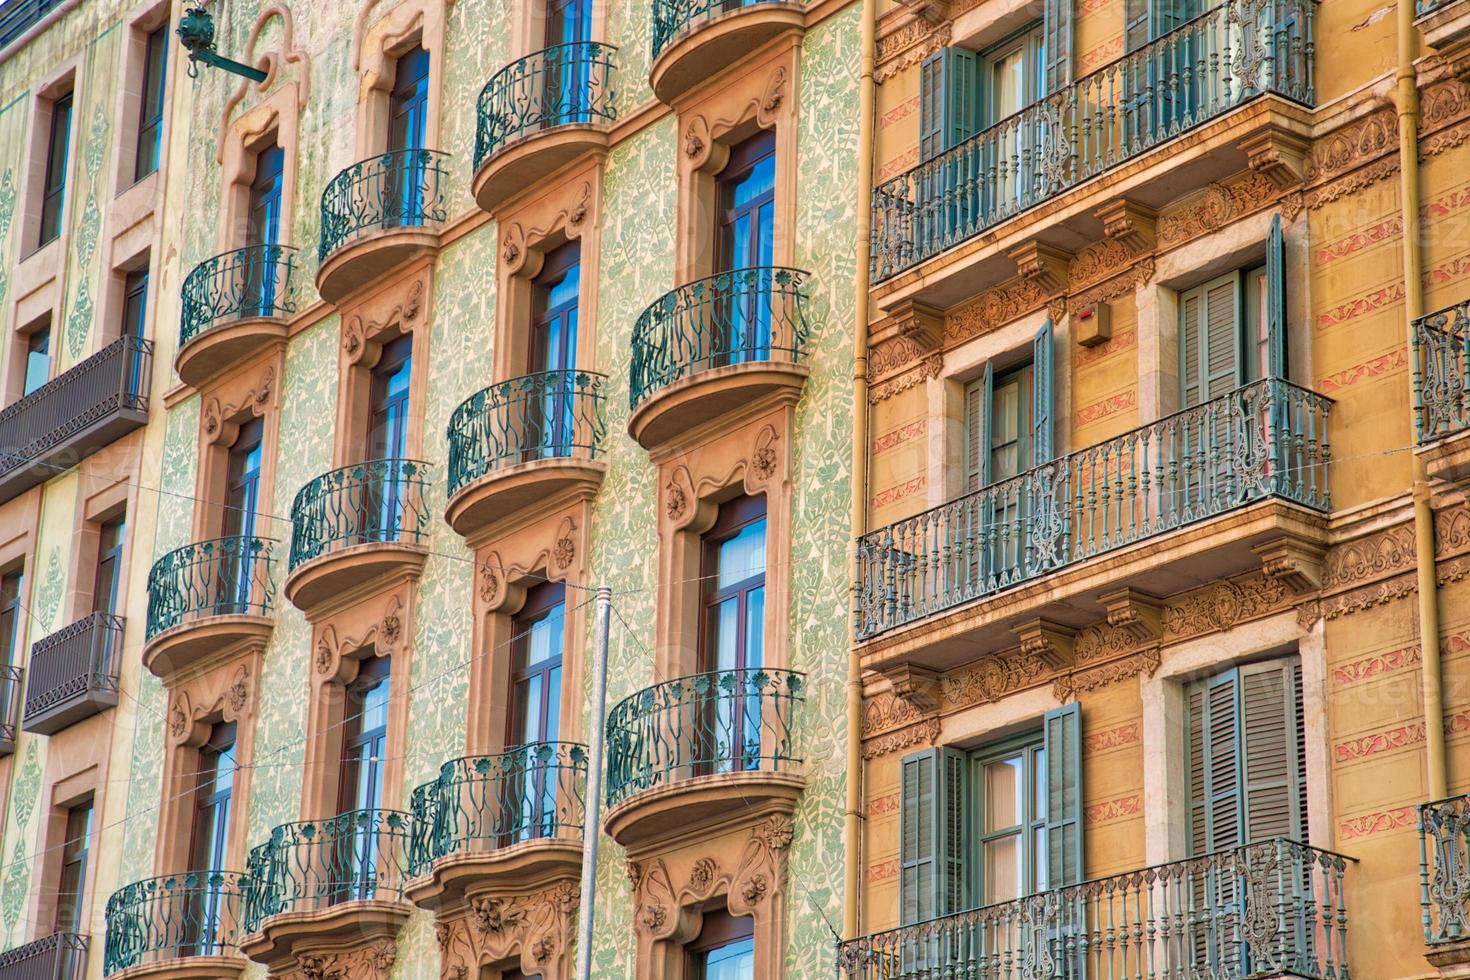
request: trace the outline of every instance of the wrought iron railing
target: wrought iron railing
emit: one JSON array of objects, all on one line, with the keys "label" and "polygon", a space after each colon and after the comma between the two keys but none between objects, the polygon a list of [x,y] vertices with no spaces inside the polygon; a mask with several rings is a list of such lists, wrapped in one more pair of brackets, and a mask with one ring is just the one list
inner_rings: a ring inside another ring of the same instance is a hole
[{"label": "wrought iron railing", "polygon": [[149,640],[164,631],[189,621],[224,615],[270,615],[274,596],[271,577],[274,540],[249,537],[233,536],[189,544],[163,555],[150,569],[148,581],[148,612],[146,636]]},{"label": "wrought iron railing", "polygon": [[161,963],[186,957],[236,955],[248,882],[239,872],[201,871],[139,880],[113,893],[107,902],[103,973],[107,975],[135,966]]},{"label": "wrought iron railing", "polygon": [[580,841],[582,836],[588,757],[586,747],[575,742],[530,743],[495,755],[455,759],[442,765],[438,778],[415,788],[411,807],[414,818],[409,863],[413,876],[429,871],[435,861],[453,854],[491,852],[530,840],[560,838]]},{"label": "wrought iron railing", "polygon": [[1470,941],[1470,797],[1464,795],[1421,804],[1418,809],[1418,824],[1420,848],[1421,914],[1426,944],[1432,946]]},{"label": "wrought iron railing", "polygon": [[498,71],[483,88],[478,98],[475,164],[477,169],[492,155],[511,142],[529,134],[564,125],[608,124],[616,120],[614,81],[616,48],[602,43],[586,41],[556,45],[521,58]]},{"label": "wrought iron railing", "polygon": [[869,533],[858,542],[856,629],[862,639],[1109,551],[1266,498],[1279,498],[1318,510],[1329,511],[1328,472],[1330,456],[1327,423],[1332,400],[1279,379],[1266,379],[1030,470]]},{"label": "wrought iron railing", "polygon": [[976,235],[986,229],[1257,96],[1270,92],[1309,106],[1315,103],[1313,24],[1317,0],[1226,0],[1207,12],[1107,66],[1081,78],[877,187],[872,196],[873,277],[884,280]]},{"label": "wrought iron railing", "polygon": [[1412,324],[1413,347],[1411,365],[1413,388],[1416,440],[1422,444],[1470,427],[1470,300],[1462,302],[1418,318]]},{"label": "wrought iron railing", "polygon": [[1243,980],[1254,977],[1292,976],[1314,980],[1349,980],[1344,874],[1350,859],[1288,840],[1277,838],[1178,862],[1117,875],[862,937],[840,945],[837,980],[937,980],[962,977],[978,980],[1028,980],[1032,978],[1128,978],[1132,980]]},{"label": "wrought iron railing", "polygon": [[215,256],[197,265],[183,282],[180,347],[208,330],[241,320],[259,317],[287,317],[297,312],[294,294],[297,249],[277,244],[260,244],[248,246]]},{"label": "wrought iron railing", "polygon": [[663,387],[703,370],[744,363],[776,361],[797,362],[804,357],[809,328],[806,318],[804,286],[808,273],[783,267],[756,267],[734,270],[699,279],[670,291],[643,311],[633,329],[630,374],[630,408]]},{"label": "wrought iron railing", "polygon": [[86,972],[89,936],[70,933],[58,932],[0,953],[0,980],[82,980]]},{"label": "wrought iron railing", "polygon": [[607,718],[607,802],[610,807],[643,791],[698,776],[732,772],[795,772],[801,765],[794,729],[798,705],[805,700],[803,674],[786,670],[751,668],[696,674],[657,684],[625,698],[612,709]]},{"label": "wrought iron railing", "polygon": [[101,612],[94,612],[33,644],[30,657],[29,678],[24,708],[27,727],[38,717],[70,700],[98,692],[117,693],[125,622],[124,618]]},{"label": "wrought iron railing", "polygon": [[276,826],[269,841],[253,848],[247,860],[244,929],[246,933],[258,932],[264,919],[277,914],[323,910],[349,901],[401,901],[408,869],[407,856],[412,819],[407,812],[382,809],[351,810],[321,821],[304,821]]},{"label": "wrought iron railing", "polygon": [[528,375],[485,388],[461,403],[452,414],[447,429],[449,461],[449,490],[451,494],[492,471],[532,460],[567,458],[595,459],[603,453],[606,430],[603,388],[606,376],[592,372],[561,370]]},{"label": "wrought iron railing", "polygon": [[652,53],[655,58],[676,38],[698,28],[728,12],[757,4],[767,0],[653,0],[652,31]]},{"label": "wrought iron railing", "polygon": [[427,543],[430,517],[425,498],[429,465],[420,461],[400,459],[370,460],[337,469],[312,479],[297,492],[292,505],[292,539],[288,566],[292,571],[306,561],[337,550],[368,543]]},{"label": "wrought iron railing", "polygon": [[388,152],[352,165],[337,174],[327,185],[322,194],[319,257],[321,262],[358,235],[382,231],[440,225],[447,219],[448,155],[435,150],[411,149]]}]

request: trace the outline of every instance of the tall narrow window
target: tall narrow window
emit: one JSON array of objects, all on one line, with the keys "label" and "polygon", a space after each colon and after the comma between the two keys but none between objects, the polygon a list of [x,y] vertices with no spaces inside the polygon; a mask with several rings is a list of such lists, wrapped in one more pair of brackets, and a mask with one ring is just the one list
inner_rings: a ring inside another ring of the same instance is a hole
[{"label": "tall narrow window", "polygon": [[1046,768],[1045,748],[1040,732],[1035,737],[985,752],[974,759],[972,776],[979,798],[978,845],[979,893],[981,904],[1004,902],[1047,889]]},{"label": "tall narrow window", "polygon": [[[715,272],[726,273],[747,269],[765,269],[772,265],[774,232],[775,138],[773,131],[764,130],[732,148],[726,167],[716,178],[716,213]],[[770,358],[772,297],[769,273],[759,272],[735,278],[724,288],[717,286],[710,294],[712,329],[711,367]]]},{"label": "tall narrow window", "polygon": [[227,458],[225,495],[221,531],[222,537],[239,539],[234,544],[224,544],[220,552],[220,588],[216,600],[220,614],[242,614],[251,610],[253,540],[258,509],[263,437],[263,419],[253,418],[240,426]]},{"label": "tall narrow window", "polygon": [[275,244],[280,240],[282,192],[284,165],[284,151],[273,142],[256,153],[255,174],[249,189],[246,235],[246,245]]},{"label": "tall narrow window", "polygon": [[764,597],[766,554],[766,509],[764,496],[737,498],[721,506],[716,523],[704,537],[702,571],[704,585],[703,628],[700,651],[700,672],[719,674],[709,686],[708,698],[697,704],[697,730],[704,741],[698,751],[707,771],[754,770],[760,763],[762,697],[754,675],[764,664]]},{"label": "tall narrow window", "polygon": [[0,666],[15,666],[21,637],[23,574],[20,567],[0,573]]},{"label": "tall narrow window", "polygon": [[114,616],[118,610],[119,591],[122,569],[121,565],[125,526],[125,518],[120,515],[102,523],[99,527],[98,551],[93,594],[93,611]]},{"label": "tall narrow window", "polygon": [[428,106],[428,88],[430,57],[426,50],[420,47],[405,53],[397,60],[394,85],[390,92],[389,113],[388,151],[422,149],[424,145]]},{"label": "tall narrow window", "polygon": [[51,107],[38,241],[38,246],[44,246],[58,237],[60,233],[69,158],[69,143],[74,94],[68,92],[53,100]]},{"label": "tall narrow window", "polygon": [[689,974],[697,980],[751,980],[755,977],[754,920],[747,916],[733,916],[721,909],[705,911],[701,932],[687,948],[689,959]]},{"label": "tall narrow window", "polygon": [[147,35],[145,46],[134,176],[134,181],[141,180],[156,171],[159,161],[164,111],[164,96],[167,64],[166,59],[169,27],[166,23]]},{"label": "tall narrow window", "polygon": [[199,749],[198,756],[189,867],[191,871],[217,872],[226,868],[229,825],[236,767],[236,730],[233,724],[221,723],[213,726],[207,742]]},{"label": "tall narrow window", "polygon": [[370,396],[368,454],[371,459],[400,459],[406,451],[412,353],[412,338],[408,334],[395,339],[384,346],[378,363],[372,371]]},{"label": "tall narrow window", "polygon": [[[560,706],[565,624],[565,587],[559,583],[543,583],[528,591],[525,605],[513,620],[511,652],[512,672],[506,743],[509,748],[557,741],[559,737]],[[524,768],[507,770],[507,842],[552,836],[556,831],[558,778],[530,753],[523,753]]]},{"label": "tall narrow window", "polygon": [[339,797],[340,812],[381,808],[383,796],[383,775],[387,735],[390,688],[390,659],[386,657],[370,657],[362,662],[358,676],[349,687],[343,729],[343,751]]},{"label": "tall narrow window", "polygon": [[579,242],[568,242],[547,255],[541,271],[533,282],[528,371],[531,375],[546,374],[541,384],[531,386],[531,391],[541,393],[525,406],[528,425],[525,459],[560,457],[570,454],[576,436],[574,407],[575,381],[571,373],[576,369],[579,289]]},{"label": "tall narrow window", "polygon": [[126,274],[124,280],[122,316],[119,335],[137,338],[143,338],[145,330],[149,276],[146,266]]},{"label": "tall narrow window", "polygon": [[57,889],[57,899],[54,932],[73,933],[84,933],[85,909],[85,887],[92,822],[92,801],[88,799],[69,808],[66,814],[64,837],[61,849],[61,866]]},{"label": "tall narrow window", "polygon": [[549,0],[546,11],[545,28],[545,42],[547,49],[558,45],[588,41],[591,37],[591,21],[592,3],[588,0]]},{"label": "tall narrow window", "polygon": [[26,335],[26,355],[22,394],[29,395],[47,383],[50,377],[51,359],[51,325],[49,317]]}]

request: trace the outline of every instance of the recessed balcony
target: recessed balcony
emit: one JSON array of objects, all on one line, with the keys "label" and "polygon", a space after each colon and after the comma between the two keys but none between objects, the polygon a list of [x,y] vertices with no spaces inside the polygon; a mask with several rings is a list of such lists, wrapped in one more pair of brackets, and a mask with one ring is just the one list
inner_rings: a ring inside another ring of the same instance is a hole
[{"label": "recessed balcony", "polygon": [[628,432],[647,450],[666,448],[700,427],[762,401],[797,400],[810,369],[804,362],[810,329],[806,319],[805,272],[781,267],[755,267],[735,270],[700,279],[670,291],[642,312],[633,329]]},{"label": "recessed balcony", "polygon": [[193,269],[183,283],[179,348],[175,357],[175,368],[182,382],[196,387],[226,369],[245,360],[272,344],[285,342],[288,320],[297,311],[296,292],[297,249],[271,243],[245,247],[210,258]]},{"label": "recessed balcony", "polygon": [[559,743],[533,743],[494,755],[456,759],[444,764],[436,780],[417,787],[413,795],[413,836],[408,857],[413,880],[406,891],[415,904],[428,909],[454,908],[469,893],[524,893],[563,879],[574,879],[580,874],[588,755],[583,744]]},{"label": "recessed balcony", "polygon": [[28,732],[51,735],[77,722],[116,705],[119,699],[118,674],[122,653],[125,622],[123,618],[100,612],[95,612],[32,645],[22,727]]},{"label": "recessed balcony", "polygon": [[788,32],[803,32],[805,23],[804,4],[793,0],[653,0],[653,62],[650,73],[650,86],[658,100],[668,105],[762,46]]},{"label": "recessed balcony", "polygon": [[127,335],[112,343],[34,391],[0,410],[0,504],[35,486],[54,478],[147,421],[152,342]]},{"label": "recessed balcony", "polygon": [[696,674],[658,684],[624,699],[607,715],[607,809],[604,830],[623,846],[637,853],[692,830],[718,828],[731,819],[757,819],[773,813],[792,813],[805,785],[801,758],[796,755],[795,725],[804,700],[805,675],[793,671],[757,668]]},{"label": "recessed balcony", "polygon": [[608,470],[605,458],[604,375],[591,372],[560,370],[524,376],[481,390],[457,407],[448,423],[449,489],[446,520],[461,536],[472,537],[529,509],[556,502],[577,494],[594,495]]},{"label": "recessed balcony", "polygon": [[481,209],[492,212],[506,200],[534,186],[579,157],[608,149],[610,127],[616,119],[615,62],[617,48],[596,42],[574,42],[551,47],[519,59],[497,72],[480,92],[477,107],[474,195]]},{"label": "recessed balcony", "polygon": [[288,575],[283,586],[286,598],[299,608],[309,612],[332,598],[348,596],[361,587],[400,573],[418,574],[427,556],[429,515],[425,499],[429,467],[425,462],[401,459],[378,459],[343,467],[314,478],[299,490],[292,504],[292,535]]},{"label": "recessed balcony", "polygon": [[1136,980],[1287,978],[1338,980],[1348,977],[1344,873],[1351,859],[1278,837],[1186,860],[1097,879],[869,935],[840,944],[837,980],[925,980],[932,977],[1018,977],[1030,975],[1021,964],[1048,964],[1039,975],[1051,977],[1126,977]]},{"label": "recessed balcony", "polygon": [[324,301],[335,304],[396,267],[437,250],[440,230],[448,217],[448,155],[434,150],[413,149],[388,152],[345,168],[328,183],[322,195],[317,288]]},{"label": "recessed balcony", "polygon": [[294,822],[275,827],[269,840],[251,850],[245,873],[250,882],[245,903],[243,953],[274,971],[296,965],[298,956],[366,947],[384,939],[393,939],[414,910],[404,897],[411,815],[394,809],[351,810],[324,820]]},{"label": "recessed balcony", "polygon": [[148,669],[166,682],[178,672],[205,663],[213,654],[252,640],[264,645],[274,625],[274,587],[272,583],[274,540],[234,536],[190,544],[161,556],[151,567],[148,580],[148,616],[143,661]]},{"label": "recessed balcony", "polygon": [[54,933],[35,941],[0,953],[0,980],[81,980],[86,974],[89,940],[89,936],[71,933]]},{"label": "recessed balcony", "polygon": [[128,980],[227,980],[241,976],[250,963],[237,949],[249,880],[237,872],[200,871],[139,880],[113,893],[107,904],[103,975]]},{"label": "recessed balcony", "polygon": [[1163,596],[1263,565],[1256,547],[1285,538],[1319,550],[1325,546],[1325,515],[1329,512],[1327,420],[1332,400],[1282,380],[1268,378],[863,535],[857,547],[856,632],[864,667],[880,670],[904,661],[940,671],[974,658],[975,649],[1013,645],[1012,625],[1040,615],[1066,626],[1085,626],[1106,613],[1099,597],[1127,587],[1146,595]]}]

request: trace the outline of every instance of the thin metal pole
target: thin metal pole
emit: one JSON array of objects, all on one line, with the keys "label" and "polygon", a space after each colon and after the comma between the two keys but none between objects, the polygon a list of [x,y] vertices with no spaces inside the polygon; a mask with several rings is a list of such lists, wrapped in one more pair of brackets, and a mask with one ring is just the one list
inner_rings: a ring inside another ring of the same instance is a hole
[{"label": "thin metal pole", "polygon": [[581,980],[591,980],[591,951],[595,920],[595,880],[600,834],[600,817],[605,750],[606,698],[611,597],[610,586],[600,586],[596,589],[592,687],[587,794],[584,807],[585,813],[577,951],[577,977]]}]

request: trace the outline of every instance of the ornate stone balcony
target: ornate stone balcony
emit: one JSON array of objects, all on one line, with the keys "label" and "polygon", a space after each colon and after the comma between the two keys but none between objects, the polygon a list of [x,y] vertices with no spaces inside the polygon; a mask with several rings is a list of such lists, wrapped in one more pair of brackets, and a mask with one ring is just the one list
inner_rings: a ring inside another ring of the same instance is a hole
[{"label": "ornate stone balcony", "polygon": [[418,149],[389,152],[355,164],[335,175],[322,193],[317,289],[324,300],[335,304],[390,270],[438,248],[439,232],[448,216],[448,155],[435,150]]},{"label": "ornate stone balcony", "polygon": [[1470,50],[1470,13],[1470,3],[1465,0],[1416,0],[1416,27],[1422,32],[1424,42],[1458,69],[1463,69]]},{"label": "ornate stone balcony", "polygon": [[804,699],[805,675],[791,671],[761,668],[695,674],[655,685],[624,699],[610,711],[607,721],[607,805],[604,828],[619,844],[636,852],[697,828],[717,828],[733,817],[749,822],[775,814],[790,816],[805,785],[801,759],[796,754],[795,724]]},{"label": "ornate stone balcony", "polygon": [[175,368],[182,382],[196,386],[274,343],[286,341],[288,319],[296,312],[296,249],[275,244],[249,246],[212,257],[194,268],[183,283],[179,348],[175,356]]},{"label": "ornate stone balcony", "polygon": [[610,125],[615,121],[615,47],[595,42],[576,42],[553,46],[515,61],[495,74],[480,92],[477,108],[474,196],[482,209],[493,212],[501,203],[529,188],[581,156],[608,149]]},{"label": "ornate stone balcony", "polygon": [[786,33],[804,30],[804,4],[795,0],[653,0],[653,62],[650,73],[650,86],[661,103],[670,104],[739,59]]},{"label": "ornate stone balcony", "polygon": [[249,964],[237,948],[249,880],[237,872],[193,872],[136,881],[114,893],[107,902],[103,973],[107,976],[132,980],[227,980],[241,976]]},{"label": "ornate stone balcony", "polygon": [[70,933],[54,933],[35,941],[0,953],[0,980],[82,980],[86,974],[89,940],[89,936]]},{"label": "ornate stone balcony", "polygon": [[121,662],[125,621],[121,617],[95,612],[32,645],[22,727],[29,732],[51,735],[83,719],[115,706],[119,701],[118,674]]},{"label": "ornate stone balcony", "polygon": [[805,361],[809,327],[806,319],[805,272],[781,267],[757,267],[726,272],[692,282],[666,294],[640,314],[632,334],[629,433],[649,451],[665,447],[692,430],[763,400],[799,397],[809,371]]},{"label": "ornate stone balcony", "polygon": [[234,536],[193,543],[165,554],[154,563],[148,577],[148,616],[143,661],[150,671],[166,681],[178,671],[198,664],[213,654],[252,640],[264,645],[274,625],[273,553],[276,541]]}]

